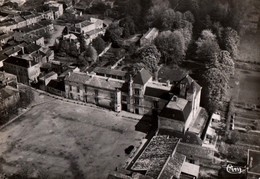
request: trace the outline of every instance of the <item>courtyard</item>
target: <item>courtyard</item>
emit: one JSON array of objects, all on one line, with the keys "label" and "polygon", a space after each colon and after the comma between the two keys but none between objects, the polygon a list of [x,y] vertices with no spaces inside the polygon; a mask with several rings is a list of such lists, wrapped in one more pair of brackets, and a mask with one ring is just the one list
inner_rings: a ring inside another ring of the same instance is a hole
[{"label": "courtyard", "polygon": [[45,95],[36,93],[34,103],[38,103],[15,121],[1,130],[0,133],[0,172],[9,174],[13,173],[26,172],[32,176],[41,173],[48,176],[48,178],[106,178],[109,172],[124,165],[129,156],[125,154],[125,149],[131,145],[138,147],[146,134],[134,130],[138,121],[121,116],[114,112],[95,107],[79,105],[52,98]]}]

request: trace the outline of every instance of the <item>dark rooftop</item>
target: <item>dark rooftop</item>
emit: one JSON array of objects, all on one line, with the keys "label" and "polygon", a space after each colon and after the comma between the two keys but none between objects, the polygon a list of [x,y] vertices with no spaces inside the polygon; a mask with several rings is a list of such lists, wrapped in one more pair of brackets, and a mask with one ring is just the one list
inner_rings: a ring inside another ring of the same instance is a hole
[{"label": "dark rooftop", "polygon": [[158,78],[160,82],[166,82],[168,79],[171,83],[174,82],[178,82],[180,81],[187,76],[188,73],[185,71],[178,68],[163,67],[159,70],[158,74]]},{"label": "dark rooftop", "polygon": [[146,84],[148,80],[152,77],[150,73],[150,72],[143,68],[143,69],[140,70],[136,75],[133,80],[133,84],[134,83],[142,85]]},{"label": "dark rooftop", "polygon": [[[7,63],[23,67],[28,68],[30,67],[29,62],[29,61],[24,59],[12,56],[10,57],[3,62],[6,63]],[[36,64],[36,63],[32,61],[32,65],[35,64]]]},{"label": "dark rooftop", "polygon": [[25,52],[28,54],[30,54],[34,52],[39,50],[39,49],[42,47],[36,44],[32,43],[33,44],[30,44],[26,46],[25,47]]},{"label": "dark rooftop", "polygon": [[65,86],[64,81],[52,80],[48,83],[47,87],[53,88],[61,91],[65,91]]},{"label": "dark rooftop", "polygon": [[166,100],[170,100],[172,97],[172,96],[169,92],[169,91],[161,89],[149,87],[146,87],[145,94],[145,96],[149,96],[158,98]]},{"label": "dark rooftop", "polygon": [[125,77],[125,76],[127,72],[119,70],[112,69],[100,67],[96,67],[93,71],[98,74],[98,73],[102,74],[111,75]]},{"label": "dark rooftop", "polygon": [[[191,107],[192,107],[191,103],[186,100],[184,99],[178,98],[178,100],[176,102],[172,101],[170,101],[166,107],[161,111],[160,116],[167,118],[174,119],[172,120],[177,120],[185,122],[188,118],[191,112]],[[180,103],[180,100],[184,100],[186,101],[184,101]],[[184,104],[181,104],[182,103]]]}]

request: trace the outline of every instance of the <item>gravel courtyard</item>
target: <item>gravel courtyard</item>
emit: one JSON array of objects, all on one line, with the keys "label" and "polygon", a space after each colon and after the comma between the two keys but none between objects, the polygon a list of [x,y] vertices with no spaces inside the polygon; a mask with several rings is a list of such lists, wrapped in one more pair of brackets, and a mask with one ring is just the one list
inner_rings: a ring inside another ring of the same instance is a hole
[{"label": "gravel courtyard", "polygon": [[10,173],[21,172],[26,172],[33,176],[41,173],[51,178],[106,178],[110,171],[125,164],[125,162],[128,157],[123,150],[130,145],[138,147],[142,138],[145,137],[145,134],[134,130],[138,121],[132,119],[121,117],[114,112],[98,108],[88,106],[84,106],[66,102],[43,95],[35,97],[47,102],[36,106],[31,109],[10,125],[0,131],[0,172]]}]

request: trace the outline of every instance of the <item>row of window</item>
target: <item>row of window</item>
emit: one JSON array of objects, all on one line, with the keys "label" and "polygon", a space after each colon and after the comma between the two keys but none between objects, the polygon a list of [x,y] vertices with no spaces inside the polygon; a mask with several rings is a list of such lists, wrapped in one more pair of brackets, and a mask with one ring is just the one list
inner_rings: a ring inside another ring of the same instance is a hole
[{"label": "row of window", "polygon": [[[140,104],[140,100],[137,96],[134,101],[134,104],[139,105]],[[153,103],[155,104],[153,104],[154,108],[158,108],[158,101],[154,101]],[[127,96],[122,95],[124,96],[122,96],[122,101],[127,101]],[[140,90],[139,89],[135,89],[135,94],[138,95],[139,95]],[[80,91],[80,87],[78,85],[77,89],[77,93],[81,92]],[[95,90],[95,96],[98,96],[98,90]],[[70,91],[72,91],[72,87],[70,84],[69,89],[70,87]],[[113,92],[111,95],[114,96]],[[87,87],[85,89],[87,92]]]}]

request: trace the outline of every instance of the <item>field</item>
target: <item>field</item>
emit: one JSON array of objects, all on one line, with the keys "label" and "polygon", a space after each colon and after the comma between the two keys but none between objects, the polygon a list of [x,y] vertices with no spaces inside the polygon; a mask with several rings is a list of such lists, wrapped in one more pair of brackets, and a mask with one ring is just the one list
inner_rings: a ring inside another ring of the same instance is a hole
[{"label": "field", "polygon": [[236,69],[238,78],[239,78],[236,83],[238,85],[233,88],[235,88],[234,91],[236,93],[233,93],[235,98],[235,101],[239,103],[254,104],[260,104],[260,72]]},{"label": "field", "polygon": [[260,143],[259,139],[260,135],[260,112],[259,108],[260,104],[260,72],[240,69],[237,68],[236,71],[235,78],[231,81],[231,85],[230,94],[233,98],[234,106],[232,109],[232,115],[234,115],[234,130],[230,130],[230,136],[232,136],[233,142],[236,144],[224,144],[221,146],[221,150],[228,155],[230,159],[234,161],[245,162],[247,155],[247,150],[250,149],[256,150],[260,150]]},{"label": "field", "polygon": [[141,140],[146,134],[135,131],[135,126],[138,121],[122,117],[116,113],[98,108],[70,103],[48,97],[44,95],[38,95],[35,100],[44,102],[37,105],[24,114],[17,120],[5,128],[0,131],[0,173],[4,172],[8,174],[13,173],[26,172],[32,176],[41,173],[47,174],[51,178],[106,178],[110,171],[125,164],[125,162],[128,157],[123,150],[130,145],[139,146]]}]

